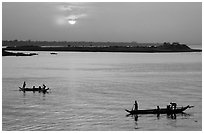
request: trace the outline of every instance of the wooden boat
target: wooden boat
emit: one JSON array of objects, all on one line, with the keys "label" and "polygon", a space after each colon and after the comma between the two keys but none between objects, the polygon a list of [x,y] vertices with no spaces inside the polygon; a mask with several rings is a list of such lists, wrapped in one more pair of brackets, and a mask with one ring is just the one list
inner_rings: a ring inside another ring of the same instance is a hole
[{"label": "wooden boat", "polygon": [[158,109],[154,109],[140,110],[130,110],[124,109],[130,114],[173,114],[184,113],[182,112],[186,110],[186,109],[194,107],[195,106],[193,106],[187,105],[189,106],[182,107],[178,107],[175,109],[170,109],[164,108]]},{"label": "wooden boat", "polygon": [[31,88],[26,87],[26,83],[25,80],[22,87],[19,87],[19,91],[23,91],[25,94],[25,91],[31,91],[35,92],[36,91],[40,92],[47,93],[47,91],[50,89],[45,87],[47,86],[43,84],[43,87],[39,86],[38,88],[34,88],[36,87],[34,86]]},{"label": "wooden boat", "polygon": [[19,91],[24,91],[22,92],[29,91],[33,91],[33,92],[37,91],[45,93],[50,89],[48,88],[44,89],[46,88],[27,88],[19,87]]}]

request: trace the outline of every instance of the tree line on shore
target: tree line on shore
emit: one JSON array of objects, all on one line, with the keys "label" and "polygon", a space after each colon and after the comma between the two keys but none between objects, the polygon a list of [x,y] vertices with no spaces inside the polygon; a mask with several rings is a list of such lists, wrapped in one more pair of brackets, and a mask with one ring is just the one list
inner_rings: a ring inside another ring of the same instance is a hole
[{"label": "tree line on shore", "polygon": [[167,46],[172,46],[185,45],[178,42],[168,43],[170,42],[158,43],[139,43],[134,41],[132,42],[95,42],[77,41],[33,41],[29,40],[25,41],[21,40],[3,40],[2,42],[2,46],[16,47],[21,46],[50,46],[67,47],[150,47]]}]

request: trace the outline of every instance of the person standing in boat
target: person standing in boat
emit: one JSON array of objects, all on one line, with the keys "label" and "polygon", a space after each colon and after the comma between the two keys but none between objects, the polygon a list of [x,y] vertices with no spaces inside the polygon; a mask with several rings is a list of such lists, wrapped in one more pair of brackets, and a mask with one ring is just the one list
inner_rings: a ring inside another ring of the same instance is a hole
[{"label": "person standing in boat", "polygon": [[26,85],[25,81],[24,80],[23,87],[24,89]]},{"label": "person standing in boat", "polygon": [[138,104],[136,100],[135,99],[134,110],[138,110]]}]

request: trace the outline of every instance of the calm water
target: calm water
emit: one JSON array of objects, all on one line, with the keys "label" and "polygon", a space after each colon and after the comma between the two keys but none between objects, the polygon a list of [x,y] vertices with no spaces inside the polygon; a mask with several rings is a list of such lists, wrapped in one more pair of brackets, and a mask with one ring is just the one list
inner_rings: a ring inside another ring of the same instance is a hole
[{"label": "calm water", "polygon": [[[56,55],[50,55],[49,52],[38,52],[39,56],[25,57],[2,57],[2,126],[2,130],[84,130],[106,130],[116,131],[121,130],[149,130],[202,130],[202,53],[160,53],[156,54],[142,53],[97,53],[63,52]],[[146,115],[139,115],[137,120],[132,116],[128,116],[124,109],[131,109],[135,100],[139,101],[139,109],[157,108],[155,106],[165,107],[170,102],[177,102],[178,106],[193,105],[196,107],[186,110],[186,114],[178,114],[175,120],[166,115],[157,116],[152,114]],[[18,91],[18,87],[23,85],[23,81],[27,81],[27,86],[40,85],[45,84],[51,88],[51,93],[47,94],[28,92],[24,94]]]}]

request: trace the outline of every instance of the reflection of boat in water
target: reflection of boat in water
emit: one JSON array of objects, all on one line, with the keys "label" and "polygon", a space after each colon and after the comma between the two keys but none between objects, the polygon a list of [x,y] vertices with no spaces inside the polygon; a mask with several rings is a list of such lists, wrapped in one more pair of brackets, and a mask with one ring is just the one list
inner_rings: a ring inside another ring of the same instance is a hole
[{"label": "reflection of boat in water", "polygon": [[26,84],[24,80],[23,87],[19,87],[19,91],[23,91],[25,93],[27,91],[31,91],[35,92],[36,91],[44,93],[47,93],[49,89],[50,88],[46,88],[46,87],[43,83],[43,87],[39,86],[37,89],[35,86],[28,88],[30,87],[26,87],[25,88]]},{"label": "reflection of boat in water", "polygon": [[49,53],[52,55],[57,55],[59,53],[51,52],[53,53]]},{"label": "reflection of boat in water", "polygon": [[[165,117],[162,115],[166,115],[166,118],[169,119],[177,119],[177,116],[182,117],[186,117],[186,118],[190,116],[191,115],[183,112],[182,113],[174,114],[153,114],[151,115],[156,115],[158,120],[159,119],[161,118],[159,117]],[[144,114],[127,114],[126,117],[132,117],[135,121],[136,123],[138,121],[139,117],[145,117],[142,115],[146,115]],[[148,115],[147,117],[149,117]]]}]

